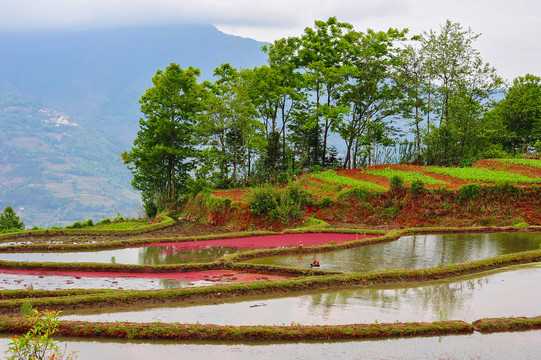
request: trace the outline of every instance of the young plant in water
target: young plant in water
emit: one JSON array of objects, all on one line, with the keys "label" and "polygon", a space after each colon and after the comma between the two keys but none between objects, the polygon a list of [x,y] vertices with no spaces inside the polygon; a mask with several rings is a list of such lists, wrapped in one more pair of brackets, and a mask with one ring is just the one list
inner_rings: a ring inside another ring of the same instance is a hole
[{"label": "young plant in water", "polygon": [[116,264],[116,260],[115,256],[112,256],[111,258],[111,262],[112,264]]}]

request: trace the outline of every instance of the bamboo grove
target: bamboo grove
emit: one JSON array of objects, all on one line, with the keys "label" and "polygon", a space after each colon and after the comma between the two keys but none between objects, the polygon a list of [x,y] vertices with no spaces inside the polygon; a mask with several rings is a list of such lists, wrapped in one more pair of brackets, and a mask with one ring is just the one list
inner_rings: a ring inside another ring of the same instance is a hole
[{"label": "bamboo grove", "polygon": [[300,36],[280,39],[262,47],[268,58],[267,64],[251,69],[237,69],[226,63],[214,70],[214,81],[198,81],[200,70],[192,67],[185,69],[173,63],[153,77],[153,84],[140,99],[141,112],[140,129],[131,149],[121,154],[134,176],[133,187],[141,192],[146,207],[176,200],[185,193],[196,193],[202,189],[240,187],[266,182],[286,182],[295,174],[327,168],[356,168],[383,163],[405,162],[436,165],[468,165],[481,158],[501,157],[540,149],[541,78],[529,74],[519,78],[509,87],[489,64],[484,62],[474,44],[480,35],[464,29],[460,24],[448,21],[437,31],[432,30],[411,37],[407,30],[357,31],[350,25],[331,17],[326,21],[316,21],[314,27],[306,29]]}]

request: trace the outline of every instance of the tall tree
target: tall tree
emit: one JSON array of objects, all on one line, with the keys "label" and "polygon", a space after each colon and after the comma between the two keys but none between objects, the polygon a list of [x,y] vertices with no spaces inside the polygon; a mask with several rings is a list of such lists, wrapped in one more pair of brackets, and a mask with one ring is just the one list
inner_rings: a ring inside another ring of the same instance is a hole
[{"label": "tall tree", "polygon": [[391,71],[398,51],[395,45],[396,41],[404,37],[406,30],[390,29],[386,32],[377,32],[370,30],[365,33],[355,33],[353,44],[347,58],[347,62],[343,69],[348,81],[341,86],[341,97],[339,103],[341,107],[348,110],[348,116],[339,118],[333,125],[333,130],[337,131],[346,143],[346,156],[344,160],[344,168],[357,167],[356,159],[360,151],[365,153],[370,166],[372,157],[372,151],[377,143],[390,144],[390,138],[395,129],[387,120],[397,112],[396,108],[399,95],[398,87],[390,79]]},{"label": "tall tree", "polygon": [[314,102],[311,120],[311,127],[318,133],[323,125],[322,138],[323,143],[321,164],[325,165],[325,158],[327,154],[327,144],[329,133],[334,123],[344,114],[337,106],[339,95],[339,87],[345,83],[346,79],[342,70],[346,56],[351,47],[352,37],[347,35],[354,30],[351,24],[340,22],[335,17],[331,17],[326,21],[315,21],[315,28],[306,28],[301,38],[299,53],[299,64],[304,69],[308,84],[308,88],[313,94]]},{"label": "tall tree", "polygon": [[432,31],[423,34],[421,41],[428,77],[432,83],[430,89],[435,89],[434,98],[430,103],[436,105],[428,112],[428,116],[434,110],[439,118],[439,122],[430,134],[430,138],[434,144],[433,155],[433,163],[448,164],[456,164],[461,159],[468,136],[471,132],[472,116],[479,120],[481,111],[476,111],[502,83],[494,68],[482,61],[479,51],[474,48],[474,43],[481,34],[476,34],[470,29],[464,31],[460,23],[453,23],[448,20],[440,29],[439,33]]},{"label": "tall tree", "polygon": [[25,227],[24,223],[20,219],[15,212],[11,206],[7,206],[0,215],[0,232],[12,230],[23,230]]},{"label": "tall tree", "polygon": [[197,83],[197,78],[200,74],[200,70],[192,67],[184,70],[177,64],[172,63],[165,70],[158,70],[152,80],[153,86],[146,91],[139,101],[143,116],[140,120],[140,129],[131,150],[122,154],[122,158],[132,172],[134,177],[132,184],[135,189],[141,191],[144,203],[153,202],[163,205],[169,201],[174,201],[179,194],[186,190],[187,181],[190,171],[194,168],[193,157],[196,151],[196,139],[194,127],[197,115],[201,108],[201,99],[203,95],[203,87]]},{"label": "tall tree", "polygon": [[513,152],[528,152],[535,143],[541,140],[541,77],[529,74],[514,79],[513,84],[509,89],[504,99],[497,103],[495,107],[488,115],[491,118],[495,119],[500,122],[505,130],[505,133],[500,140],[507,151]]}]

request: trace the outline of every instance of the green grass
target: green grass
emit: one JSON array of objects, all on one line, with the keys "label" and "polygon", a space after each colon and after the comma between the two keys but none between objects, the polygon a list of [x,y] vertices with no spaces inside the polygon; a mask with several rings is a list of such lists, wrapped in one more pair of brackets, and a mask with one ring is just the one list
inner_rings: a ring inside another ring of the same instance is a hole
[{"label": "green grass", "polygon": [[541,160],[533,159],[492,159],[492,160],[504,163],[519,165],[532,166],[532,167],[541,168]]},{"label": "green grass", "polygon": [[361,173],[375,175],[383,177],[390,179],[394,176],[398,176],[402,177],[405,182],[411,183],[414,181],[419,180],[426,184],[433,185],[447,185],[446,181],[439,180],[427,175],[422,174],[418,172],[410,171],[395,170],[391,168],[387,168],[383,169],[371,170],[366,170]]},{"label": "green grass", "polygon": [[137,228],[148,225],[148,223],[147,222],[139,221],[121,221],[119,222],[114,222],[99,224],[94,225],[92,228],[94,229],[113,230],[132,229]]},{"label": "green grass", "polygon": [[495,171],[482,168],[454,168],[432,167],[427,167],[423,169],[426,172],[450,176],[453,177],[464,180],[493,182],[496,183],[541,183],[541,179],[537,179],[514,173],[511,173],[503,171]]},{"label": "green grass", "polygon": [[329,170],[322,173],[312,174],[312,177],[332,184],[349,186],[363,189],[364,190],[376,192],[383,192],[387,190],[387,189],[379,185],[373,183],[362,181],[347,177],[338,175],[333,170]]}]

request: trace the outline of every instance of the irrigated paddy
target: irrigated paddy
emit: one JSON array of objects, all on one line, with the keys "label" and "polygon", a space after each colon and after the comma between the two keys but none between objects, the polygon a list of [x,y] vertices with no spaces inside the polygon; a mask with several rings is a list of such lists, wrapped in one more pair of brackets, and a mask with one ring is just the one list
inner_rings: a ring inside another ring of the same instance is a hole
[{"label": "irrigated paddy", "polygon": [[392,242],[359,247],[331,252],[311,254],[302,254],[266,257],[254,259],[248,262],[260,264],[305,268],[310,267],[310,263],[314,260],[320,261],[320,270],[325,270],[345,272],[359,272],[398,269],[418,269],[482,259],[499,255],[539,249],[541,242],[541,233],[523,232],[513,232],[509,233],[484,233],[422,235],[406,236]]},{"label": "irrigated paddy", "polygon": [[417,283],[406,283],[402,285],[315,291],[292,296],[274,298],[264,297],[244,299],[240,301],[220,303],[218,299],[214,299],[212,304],[173,307],[106,309],[79,311],[61,317],[67,320],[102,321],[165,322],[195,323],[227,325],[288,325],[292,323],[309,324],[348,324],[353,323],[433,321],[451,319],[471,322],[484,317],[537,316],[539,312],[541,295],[541,287],[532,285],[541,283],[541,263],[511,267],[486,273],[436,281]]},{"label": "irrigated paddy", "polygon": [[[173,359],[233,359],[237,360],[270,359],[298,360],[365,359],[387,359],[391,360],[428,359],[504,359],[515,360],[538,359],[541,331],[527,331],[523,332],[487,334],[474,333],[470,335],[457,335],[441,337],[429,337],[313,343],[309,342],[285,343],[259,343],[241,344],[237,343],[203,344],[164,342],[147,342],[67,341],[67,349],[78,351],[78,360],[112,359],[123,360]],[[7,350],[9,339],[0,338],[0,353]]]}]

